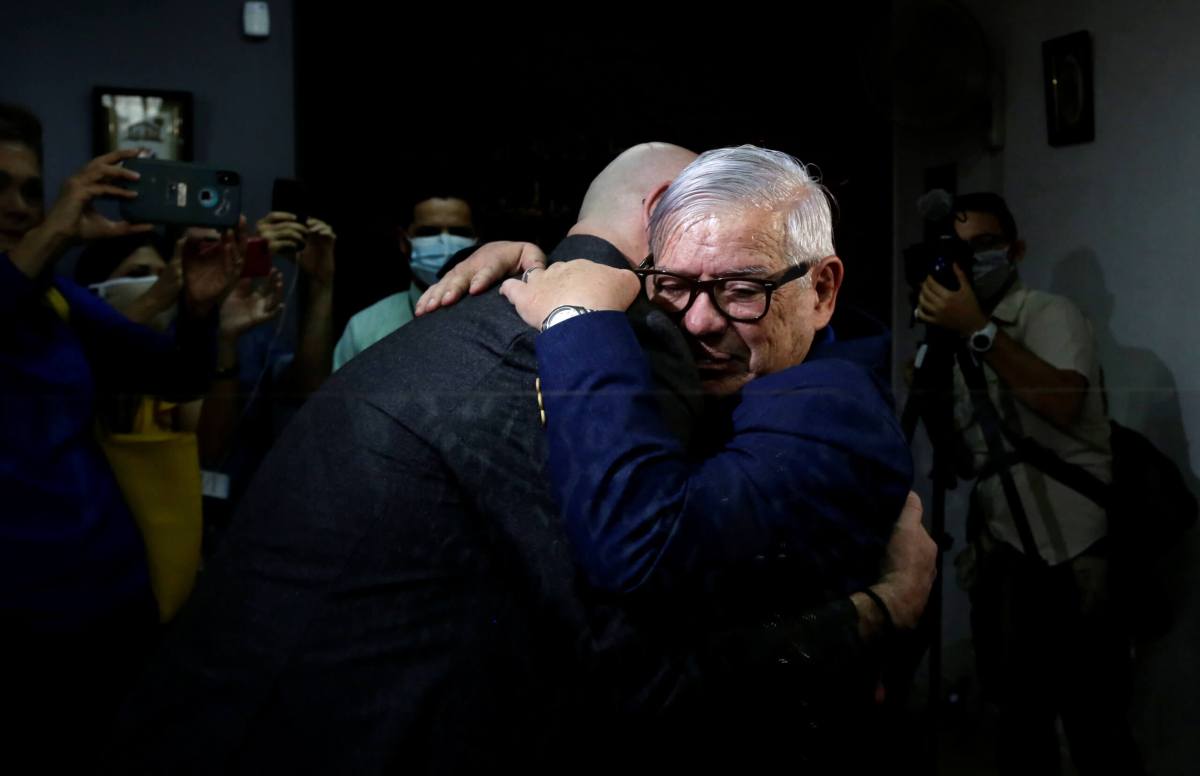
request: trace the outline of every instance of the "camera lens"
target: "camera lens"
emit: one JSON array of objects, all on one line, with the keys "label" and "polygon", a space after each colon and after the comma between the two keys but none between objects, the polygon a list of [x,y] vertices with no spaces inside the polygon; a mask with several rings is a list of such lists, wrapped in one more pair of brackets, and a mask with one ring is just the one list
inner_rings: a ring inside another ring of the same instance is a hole
[{"label": "camera lens", "polygon": [[219,200],[219,196],[215,190],[211,188],[203,188],[198,194],[198,200],[200,205],[205,208],[211,208],[215,207]]},{"label": "camera lens", "polygon": [[231,171],[219,171],[217,174],[217,182],[223,185],[236,185],[240,182],[240,177],[238,173]]}]

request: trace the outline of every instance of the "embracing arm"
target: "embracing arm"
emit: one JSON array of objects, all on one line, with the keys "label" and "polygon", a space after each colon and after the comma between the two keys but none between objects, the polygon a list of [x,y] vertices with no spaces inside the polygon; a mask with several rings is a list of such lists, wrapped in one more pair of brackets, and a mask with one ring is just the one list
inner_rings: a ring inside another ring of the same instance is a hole
[{"label": "embracing arm", "polygon": [[827,361],[807,366],[803,382],[784,372],[755,380],[756,392],[734,411],[732,433],[723,446],[693,461],[663,422],[646,363],[625,318],[617,313],[599,312],[568,320],[539,336],[537,349],[547,422],[548,470],[576,555],[592,585],[625,594],[651,583],[669,586],[695,572],[783,552],[827,561],[844,570],[856,559],[873,556],[882,545],[911,482],[911,467],[903,436],[883,405],[875,409],[848,379],[839,383],[841,365]]}]

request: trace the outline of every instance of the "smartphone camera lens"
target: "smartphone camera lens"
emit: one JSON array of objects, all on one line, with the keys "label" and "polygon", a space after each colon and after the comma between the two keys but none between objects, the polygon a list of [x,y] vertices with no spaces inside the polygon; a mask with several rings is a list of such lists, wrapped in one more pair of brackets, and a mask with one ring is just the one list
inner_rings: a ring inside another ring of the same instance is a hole
[{"label": "smartphone camera lens", "polygon": [[215,207],[219,200],[217,193],[213,188],[205,188],[200,190],[198,197],[199,203],[202,207],[209,208]]},{"label": "smartphone camera lens", "polygon": [[220,185],[238,185],[240,181],[240,177],[237,172],[229,171],[219,171],[217,174],[217,180]]}]

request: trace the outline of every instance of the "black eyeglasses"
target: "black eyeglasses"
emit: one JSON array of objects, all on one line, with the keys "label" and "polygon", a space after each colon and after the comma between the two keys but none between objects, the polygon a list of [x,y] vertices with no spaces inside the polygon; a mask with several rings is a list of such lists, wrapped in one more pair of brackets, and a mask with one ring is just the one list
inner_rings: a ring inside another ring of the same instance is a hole
[{"label": "black eyeglasses", "polygon": [[719,277],[704,281],[653,268],[653,254],[650,254],[634,272],[642,279],[648,298],[671,314],[684,315],[701,292],[706,292],[717,310],[727,319],[737,322],[753,322],[762,319],[768,312],[773,292],[787,283],[807,275],[812,265],[794,266],[774,278]]}]

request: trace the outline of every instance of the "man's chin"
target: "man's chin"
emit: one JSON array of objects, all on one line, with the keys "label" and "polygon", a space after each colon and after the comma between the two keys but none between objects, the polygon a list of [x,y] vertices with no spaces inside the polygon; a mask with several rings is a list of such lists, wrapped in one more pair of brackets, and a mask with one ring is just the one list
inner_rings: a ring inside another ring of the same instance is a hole
[{"label": "man's chin", "polygon": [[751,376],[747,373],[742,371],[712,370],[706,370],[700,369],[700,378],[702,391],[707,395],[717,397],[727,396],[736,393],[748,382]]}]

